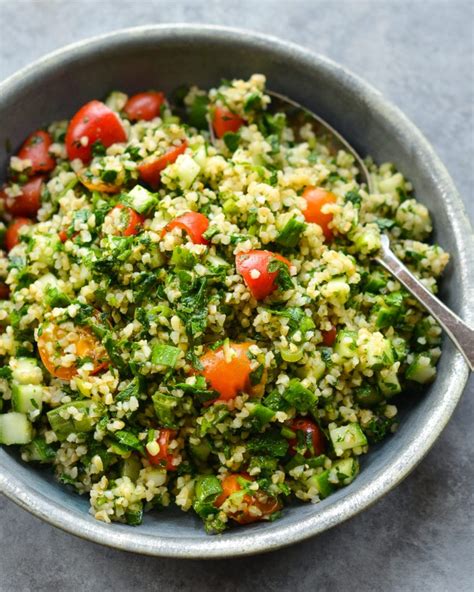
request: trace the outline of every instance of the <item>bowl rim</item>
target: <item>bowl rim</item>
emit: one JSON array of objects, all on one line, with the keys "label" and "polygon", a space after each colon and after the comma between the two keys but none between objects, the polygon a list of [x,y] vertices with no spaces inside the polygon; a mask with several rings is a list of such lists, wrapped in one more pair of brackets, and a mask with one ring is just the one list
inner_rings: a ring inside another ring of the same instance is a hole
[{"label": "bowl rim", "polygon": [[[0,468],[0,491],[18,505],[50,524],[84,539],[114,548],[154,556],[181,558],[218,558],[244,556],[274,550],[306,539],[345,521],[373,504],[402,481],[424,457],[441,433],[451,416],[461,396],[469,374],[468,369],[460,353],[456,352],[453,356],[452,375],[456,378],[442,404],[438,405],[416,436],[400,454],[394,463],[378,472],[371,481],[313,515],[269,531],[261,530],[250,533],[246,529],[227,538],[219,536],[202,538],[182,537],[178,539],[162,538],[131,529],[126,533],[101,522],[91,523],[86,517],[80,518],[38,492],[25,480]],[[49,53],[0,82],[0,103],[11,93],[17,93],[25,83],[42,78],[59,64],[80,59],[105,46],[109,47],[140,39],[159,41],[170,39],[207,38],[211,35],[222,40],[229,39],[272,49],[286,55],[290,54],[301,62],[315,62],[330,75],[339,77],[383,112],[384,117],[396,121],[410,136],[429,162],[446,198],[446,205],[459,255],[459,263],[465,295],[461,302],[460,313],[469,322],[473,322],[474,312],[469,311],[467,295],[474,296],[474,274],[470,266],[474,250],[471,229],[463,204],[447,171],[429,143],[414,124],[376,89],[346,68],[326,57],[293,43],[250,30],[216,25],[174,23],[126,28],[88,38],[68,45]]]}]

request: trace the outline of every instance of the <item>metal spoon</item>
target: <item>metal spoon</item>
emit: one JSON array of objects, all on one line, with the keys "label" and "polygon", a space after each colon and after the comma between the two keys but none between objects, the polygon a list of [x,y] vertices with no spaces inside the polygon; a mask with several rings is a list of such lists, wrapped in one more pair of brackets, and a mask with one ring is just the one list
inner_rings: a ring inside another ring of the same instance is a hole
[{"label": "metal spoon", "polygon": [[[454,344],[464,357],[471,371],[474,371],[474,330],[448,308],[423,285],[396,256],[390,248],[390,239],[385,233],[381,238],[382,247],[375,260],[394,276],[418,301],[431,315],[445,331]],[[268,111],[275,113],[280,112],[285,113],[289,125],[296,132],[298,140],[298,130],[305,124],[310,123],[316,135],[325,139],[331,151],[335,153],[341,149],[346,151],[353,155],[358,170],[360,183],[365,184],[370,193],[374,192],[373,184],[368,171],[362,159],[351,145],[331,126],[321,118],[298,103],[278,93],[267,91],[272,99]],[[210,126],[211,135],[213,136],[212,126]]]}]

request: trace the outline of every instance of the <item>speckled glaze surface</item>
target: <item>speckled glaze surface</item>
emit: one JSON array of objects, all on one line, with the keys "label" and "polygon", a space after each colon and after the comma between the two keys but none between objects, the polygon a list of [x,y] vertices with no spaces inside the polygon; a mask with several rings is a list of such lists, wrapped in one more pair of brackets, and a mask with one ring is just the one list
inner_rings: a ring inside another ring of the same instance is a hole
[{"label": "speckled glaze surface", "polygon": [[[472,325],[474,312],[469,305],[474,298],[473,249],[472,232],[464,212],[462,203],[447,172],[425,139],[403,114],[366,83],[335,63],[296,46],[273,38],[237,30],[199,25],[147,26],[121,31],[76,44],[49,55],[5,81],[0,87],[0,170],[4,171],[8,156],[4,143],[9,139],[14,150],[31,129],[58,118],[70,116],[81,104],[117,88],[132,91],[154,86],[169,92],[180,84],[191,82],[208,88],[221,78],[244,77],[256,71],[266,73],[269,88],[293,98],[322,116],[347,138],[362,155],[371,154],[376,161],[392,160],[413,183],[418,198],[428,206],[434,219],[435,240],[451,253],[452,260],[440,294],[448,305]],[[147,515],[143,525],[137,528],[99,523],[88,514],[88,502],[57,484],[49,473],[23,464],[12,450],[0,449],[0,490],[21,506],[49,523],[84,538],[116,548],[152,555],[188,558],[205,558],[246,555],[276,549],[319,533],[349,518],[372,504],[400,482],[424,456],[444,428],[461,396],[468,374],[467,365],[446,339],[437,379],[424,396],[403,408],[401,427],[395,435],[363,459],[361,475],[352,484],[317,505],[294,505],[286,510],[282,519],[272,523],[262,523],[213,537],[206,535],[197,519],[178,511]]]}]

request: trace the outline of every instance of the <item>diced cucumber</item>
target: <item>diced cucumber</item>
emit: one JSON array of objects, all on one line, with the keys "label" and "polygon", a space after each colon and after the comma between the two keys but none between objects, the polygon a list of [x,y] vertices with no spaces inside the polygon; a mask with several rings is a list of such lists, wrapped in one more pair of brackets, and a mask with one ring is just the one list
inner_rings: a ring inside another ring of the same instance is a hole
[{"label": "diced cucumber", "polygon": [[38,385],[42,383],[43,379],[42,371],[38,364],[37,360],[33,358],[28,358],[11,358],[9,363],[12,370],[12,380],[19,384],[31,384]]},{"label": "diced cucumber", "polygon": [[381,245],[380,240],[380,232],[375,224],[370,224],[361,229],[357,229],[351,239],[359,252],[363,254],[367,254],[379,250]]},{"label": "diced cucumber", "polygon": [[339,303],[344,304],[348,300],[350,293],[350,286],[348,282],[343,278],[338,277],[331,280],[321,287],[321,291],[322,295],[326,298],[331,301],[336,301]]},{"label": "diced cucumber", "polygon": [[28,414],[36,410],[41,412],[44,392],[44,387],[32,384],[20,384],[14,383],[12,386],[12,404],[13,410],[21,413]]},{"label": "diced cucumber", "polygon": [[394,325],[397,319],[399,312],[397,308],[383,305],[378,308],[375,320],[375,324],[377,328],[384,328],[389,327]]},{"label": "diced cucumber", "polygon": [[139,526],[143,521],[143,505],[141,502],[137,502],[130,507],[125,513],[125,519],[127,524],[131,526]]},{"label": "diced cucumber", "polygon": [[403,311],[403,302],[404,300],[403,295],[400,291],[396,291],[389,294],[382,298],[379,296],[379,304],[375,306],[376,314],[375,324],[377,328],[385,328],[395,325]]},{"label": "diced cucumber", "polygon": [[179,186],[182,190],[188,189],[193,183],[199,174],[201,169],[198,163],[188,154],[182,154],[177,159],[175,163],[170,167],[174,167],[171,176],[177,178]]},{"label": "diced cucumber", "polygon": [[297,348],[293,350],[292,348],[286,348],[288,349],[284,349],[280,350],[280,353],[283,360],[289,363],[295,363],[299,361],[303,356],[303,352],[301,349]]},{"label": "diced cucumber", "polygon": [[400,393],[402,389],[399,381],[396,368],[395,370],[393,366],[392,367],[383,369],[378,372],[377,383],[382,393],[388,398],[395,395]]},{"label": "diced cucumber", "polygon": [[326,365],[321,356],[316,356],[311,359],[311,374],[317,382],[322,378],[325,373],[326,369]]},{"label": "diced cucumber", "polygon": [[317,490],[321,499],[328,497],[334,490],[333,485],[329,482],[330,470],[326,470],[321,473],[314,475],[307,480],[306,484],[308,488],[313,487]]},{"label": "diced cucumber", "polygon": [[350,424],[338,427],[330,428],[329,431],[330,438],[337,456],[341,456],[344,452],[344,451],[367,445],[367,439],[360,426],[358,423],[350,423]]},{"label": "diced cucumber", "polygon": [[358,475],[360,467],[357,459],[350,457],[351,458],[342,459],[334,462],[330,470],[329,481],[339,485],[349,485],[355,478]]},{"label": "diced cucumber", "polygon": [[168,395],[157,391],[152,397],[153,404],[155,413],[159,421],[159,425],[166,427],[176,427],[176,419],[174,411],[178,405],[179,399],[171,395]]},{"label": "diced cucumber", "polygon": [[148,213],[157,203],[157,199],[156,195],[140,185],[136,185],[131,191],[127,193],[123,200],[124,203],[140,214]]},{"label": "diced cucumber", "polygon": [[5,414],[0,414],[0,444],[8,445],[19,444],[27,444],[32,441],[33,432],[32,425],[25,414],[17,412],[10,412]]},{"label": "diced cucumber", "polygon": [[53,461],[56,455],[56,452],[54,448],[46,442],[44,438],[40,437],[35,437],[30,443],[25,445],[22,449],[22,454],[24,454],[29,462],[30,461],[44,463],[49,463]]},{"label": "diced cucumber", "polygon": [[190,270],[193,269],[197,262],[196,258],[192,252],[185,247],[178,245],[173,250],[172,255],[170,260],[170,264],[177,269],[186,269]]},{"label": "diced cucumber", "polygon": [[236,198],[234,197],[230,197],[226,199],[222,205],[222,208],[225,214],[232,215],[239,213],[239,208],[236,202]]},{"label": "diced cucumber", "polygon": [[177,361],[180,352],[179,348],[165,344],[159,343],[155,343],[152,347],[152,351],[151,360],[153,365],[170,367],[173,368]]},{"label": "diced cucumber", "polygon": [[96,423],[105,412],[105,407],[101,402],[89,400],[81,400],[64,404],[48,412],[47,417],[52,429],[60,441],[65,440],[72,433],[80,433],[92,431],[95,427]]},{"label": "diced cucumber", "polygon": [[423,353],[421,353],[416,355],[413,361],[407,369],[405,375],[407,379],[423,384],[430,382],[436,377],[436,369],[428,355]]},{"label": "diced cucumber", "polygon": [[373,333],[359,345],[359,355],[364,361],[364,365],[371,368],[376,369],[393,365],[395,358],[393,348],[390,340],[386,338],[379,332]]},{"label": "diced cucumber", "polygon": [[356,355],[357,349],[357,332],[353,331],[345,330],[340,330],[337,334],[336,341],[334,346],[334,350],[341,358],[346,359],[352,359]]},{"label": "diced cucumber", "polygon": [[199,461],[206,462],[208,458],[212,451],[211,446],[207,438],[202,438],[198,444],[194,444],[190,443],[189,446],[190,451],[193,457]]},{"label": "diced cucumber", "polygon": [[304,387],[299,379],[293,378],[290,381],[288,386],[283,394],[283,398],[293,407],[298,411],[307,411],[316,406],[318,400],[318,396],[314,391]]},{"label": "diced cucumber", "polygon": [[355,390],[355,399],[358,404],[363,408],[375,406],[381,403],[384,399],[381,392],[373,385],[365,385]]},{"label": "diced cucumber", "polygon": [[123,460],[121,472],[122,476],[128,477],[133,481],[137,480],[140,472],[143,467],[141,461],[136,455],[132,454],[129,457]]},{"label": "diced cucumber", "polygon": [[249,403],[248,406],[250,413],[250,415],[253,419],[254,423],[258,428],[262,428],[268,423],[272,420],[275,415],[275,411],[265,406],[260,403]]}]

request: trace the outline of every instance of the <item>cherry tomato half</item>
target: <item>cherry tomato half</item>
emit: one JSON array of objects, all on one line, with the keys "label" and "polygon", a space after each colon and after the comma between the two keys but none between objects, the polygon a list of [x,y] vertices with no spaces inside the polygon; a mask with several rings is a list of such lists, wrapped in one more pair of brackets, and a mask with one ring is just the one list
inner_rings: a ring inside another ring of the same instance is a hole
[{"label": "cherry tomato half", "polygon": [[246,123],[244,119],[225,108],[217,106],[214,110],[212,123],[215,133],[218,138],[222,138],[226,132],[237,132],[241,126]]},{"label": "cherry tomato half", "polygon": [[55,377],[65,380],[69,380],[76,375],[78,370],[76,363],[68,366],[61,365],[61,359],[65,354],[64,349],[69,345],[74,344],[76,349],[76,354],[78,358],[88,358],[93,364],[93,369],[91,374],[95,374],[108,366],[108,357],[104,347],[92,333],[87,328],[81,327],[74,327],[72,330],[68,327],[52,323],[48,323],[42,326],[40,335],[37,340],[38,350],[42,361],[47,370]]},{"label": "cherry tomato half", "polygon": [[140,215],[131,208],[122,204],[118,204],[106,215],[111,218],[116,231],[112,234],[124,236],[132,236],[139,233],[145,220],[144,216]]},{"label": "cherry tomato half", "polygon": [[183,143],[178,146],[174,146],[162,155],[158,157],[152,156],[141,162],[137,167],[142,180],[153,188],[155,188],[159,185],[162,171],[169,165],[175,162],[178,157],[185,152],[188,144],[185,140]]},{"label": "cherry tomato half", "polygon": [[26,140],[20,149],[17,155],[20,159],[28,159],[32,162],[31,167],[28,171],[29,174],[33,175],[37,173],[45,173],[54,169],[56,162],[54,158],[49,152],[49,148],[53,142],[50,134],[42,130],[39,130],[32,133]]},{"label": "cherry tomato half", "polygon": [[333,213],[323,213],[322,209],[326,204],[335,203],[337,199],[336,195],[333,193],[324,189],[312,186],[308,186],[304,191],[302,196],[306,201],[307,206],[303,213],[306,221],[318,224],[322,229],[326,240],[331,240],[333,233],[329,225],[333,218]]},{"label": "cherry tomato half", "polygon": [[[290,425],[290,428],[295,432],[303,432],[306,445],[305,457],[318,456],[322,454],[325,449],[325,439],[321,430],[317,424],[310,419],[302,418],[295,418]],[[289,440],[288,439],[289,449],[289,454],[293,455],[296,454],[296,447],[298,443],[298,438],[294,438]]]},{"label": "cherry tomato half", "polygon": [[212,402],[218,401],[223,402],[233,399],[241,392],[248,392],[252,391],[252,387],[250,379],[250,375],[252,371],[250,359],[247,354],[251,343],[230,343],[229,347],[232,351],[228,359],[226,357],[226,352],[223,347],[213,350],[207,351],[200,359],[203,369],[200,373],[204,376],[211,388],[219,393],[219,397]]},{"label": "cherry tomato half", "polygon": [[[253,522],[259,521],[279,510],[281,506],[277,498],[265,494],[262,492],[258,491],[251,495],[246,492],[242,497],[242,509],[228,516],[239,524],[249,524]],[[222,492],[216,499],[214,503],[215,507],[220,508],[228,498],[242,490],[241,480],[251,482],[252,478],[245,473],[235,474],[235,473],[226,476],[221,482]],[[260,511],[260,515],[255,515],[250,512],[250,506],[256,506]]]},{"label": "cherry tomato half", "polygon": [[32,224],[31,220],[27,218],[17,218],[12,221],[8,227],[5,236],[5,245],[8,252],[15,246],[19,243],[19,232],[22,227]]},{"label": "cherry tomato half", "polygon": [[103,103],[97,100],[93,100],[81,107],[71,120],[68,127],[65,140],[68,157],[71,160],[78,158],[87,164],[92,158],[92,149],[95,142],[101,142],[103,146],[108,147],[115,143],[124,142],[127,137],[124,129],[118,115]]},{"label": "cherry tomato half", "polygon": [[144,120],[151,120],[160,115],[160,110],[165,101],[165,95],[161,92],[149,91],[136,94],[129,98],[124,108],[124,112],[131,121]]},{"label": "cherry tomato half", "polygon": [[337,334],[337,330],[336,327],[332,326],[330,330],[324,331],[322,331],[322,335],[323,343],[325,346],[332,347],[336,339]]},{"label": "cherry tomato half", "polygon": [[161,234],[162,238],[167,232],[169,232],[175,228],[179,228],[185,231],[191,239],[194,244],[208,244],[208,241],[203,236],[204,232],[208,229],[209,221],[207,217],[201,213],[190,211],[170,221],[163,230]]},{"label": "cherry tomato half", "polygon": [[147,450],[147,455],[149,462],[153,465],[160,465],[169,470],[173,471],[177,469],[177,466],[173,464],[174,455],[168,451],[169,442],[175,438],[177,433],[176,431],[169,429],[161,428],[159,431],[159,435],[156,440],[160,448],[158,453],[155,455],[151,455]]},{"label": "cherry tomato half", "polygon": [[279,271],[268,272],[269,264],[276,259],[290,267],[290,262],[284,257],[276,253],[264,250],[252,250],[247,252],[236,254],[236,267],[237,271],[243,278],[245,283],[256,300],[262,300],[272,293],[277,288],[276,279]]},{"label": "cherry tomato half", "polygon": [[41,194],[43,186],[43,176],[37,176],[30,180],[21,187],[21,194],[13,198],[8,197],[4,191],[0,191],[0,197],[4,200],[5,206],[5,210],[13,216],[34,218],[41,206]]}]

